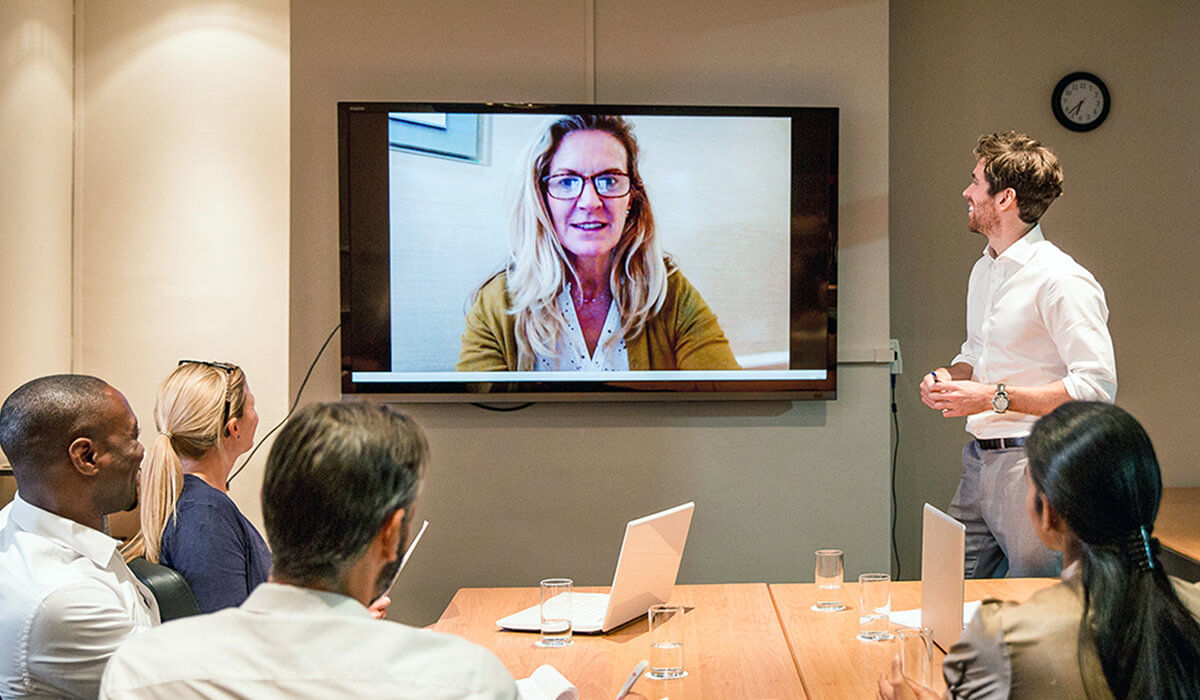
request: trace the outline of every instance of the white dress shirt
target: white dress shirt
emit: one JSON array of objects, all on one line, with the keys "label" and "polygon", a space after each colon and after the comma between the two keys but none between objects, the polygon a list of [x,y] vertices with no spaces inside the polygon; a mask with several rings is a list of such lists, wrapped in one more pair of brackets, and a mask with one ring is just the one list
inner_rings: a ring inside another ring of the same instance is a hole
[{"label": "white dress shirt", "polygon": [[269,582],[259,585],[240,607],[172,621],[131,640],[116,653],[105,672],[100,695],[101,699],[250,698],[257,700],[309,698],[395,698],[431,700],[468,699],[515,699],[518,693],[512,676],[492,653],[461,638],[374,619],[360,602],[342,595]]},{"label": "white dress shirt", "polygon": [[105,663],[123,641],[159,623],[159,611],[152,594],[131,573],[117,549],[118,542],[103,533],[31,505],[17,495],[0,513],[0,694],[3,698],[96,697]]},{"label": "white dress shirt", "polygon": [[567,328],[565,338],[560,340],[557,355],[550,357],[537,356],[534,369],[538,371],[586,371],[590,372],[613,371],[629,371],[629,361],[626,343],[623,337],[609,342],[620,331],[620,319],[615,300],[611,302],[594,353],[589,355],[586,344],[570,293],[571,287],[569,283],[556,300],[566,320]]},{"label": "white dress shirt", "polygon": [[[972,380],[989,384],[1003,383],[1018,386],[1039,386],[1062,380],[1068,394],[1075,400],[1113,401],[1116,393],[1116,372],[1112,340],[1107,328],[1108,310],[1101,286],[1089,272],[1044,238],[1039,224],[993,259],[989,245],[971,272],[967,300],[967,339],[953,363],[966,362],[974,368]],[[989,410],[967,417],[967,430],[978,439],[1025,436],[1038,417],[1011,411],[1001,414]]]}]

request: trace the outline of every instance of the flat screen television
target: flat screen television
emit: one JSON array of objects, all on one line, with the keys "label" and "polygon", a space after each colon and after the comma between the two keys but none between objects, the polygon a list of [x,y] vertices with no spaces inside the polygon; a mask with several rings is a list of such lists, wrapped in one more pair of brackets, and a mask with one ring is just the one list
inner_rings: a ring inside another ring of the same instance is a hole
[{"label": "flat screen television", "polygon": [[484,403],[551,400],[832,399],[836,397],[836,299],[838,180],[838,112],[837,108],[343,102],[338,104],[342,390],[347,396],[412,402],[465,401]]}]

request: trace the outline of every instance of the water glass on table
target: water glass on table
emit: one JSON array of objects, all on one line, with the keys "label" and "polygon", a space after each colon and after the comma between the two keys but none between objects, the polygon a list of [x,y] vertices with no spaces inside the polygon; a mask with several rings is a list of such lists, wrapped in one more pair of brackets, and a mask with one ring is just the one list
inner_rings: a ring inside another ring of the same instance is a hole
[{"label": "water glass on table", "polygon": [[684,665],[684,650],[683,643],[684,633],[684,606],[663,604],[651,606],[648,611],[648,619],[651,641],[650,665],[646,677],[651,679],[660,680],[678,679],[687,675]]},{"label": "water glass on table", "polygon": [[843,551],[836,549],[823,549],[815,551],[815,579],[817,594],[813,610],[820,612],[831,612],[846,610],[843,596],[844,558]]},{"label": "water glass on table", "polygon": [[535,644],[541,647],[556,648],[572,645],[572,606],[573,580],[564,578],[552,578],[540,581],[540,638]]},{"label": "water glass on table", "polygon": [[928,687],[932,684],[933,650],[932,631],[926,627],[900,627],[895,632],[896,651],[901,663],[901,671],[903,676]]},{"label": "water glass on table", "polygon": [[859,576],[860,602],[860,627],[858,638],[864,641],[885,641],[893,639],[889,627],[890,603],[890,575],[881,573],[866,573]]}]

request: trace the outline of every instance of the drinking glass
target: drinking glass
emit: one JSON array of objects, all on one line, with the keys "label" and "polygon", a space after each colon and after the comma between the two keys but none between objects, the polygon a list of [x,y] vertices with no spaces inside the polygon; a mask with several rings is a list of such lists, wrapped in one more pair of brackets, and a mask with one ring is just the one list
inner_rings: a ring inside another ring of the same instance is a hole
[{"label": "drinking glass", "polygon": [[842,611],[846,609],[843,598],[844,562],[843,550],[835,549],[823,549],[815,551],[815,581],[817,589],[817,597],[812,609],[822,612]]},{"label": "drinking glass", "polygon": [[928,686],[932,685],[933,646],[931,629],[925,627],[900,627],[895,632],[895,638],[897,649],[897,654],[900,658],[902,675],[918,683]]},{"label": "drinking glass", "polygon": [[552,578],[540,581],[540,639],[535,643],[537,646],[554,648],[572,645],[572,606],[573,580],[564,578]]},{"label": "drinking glass", "polygon": [[648,611],[648,618],[651,640],[650,662],[647,677],[658,680],[678,679],[687,675],[684,665],[683,632],[684,634],[683,606],[662,604],[651,606]]},{"label": "drinking glass", "polygon": [[885,641],[893,638],[889,628],[890,598],[890,575],[881,573],[866,573],[859,576],[860,600],[860,630],[857,638],[866,641]]}]

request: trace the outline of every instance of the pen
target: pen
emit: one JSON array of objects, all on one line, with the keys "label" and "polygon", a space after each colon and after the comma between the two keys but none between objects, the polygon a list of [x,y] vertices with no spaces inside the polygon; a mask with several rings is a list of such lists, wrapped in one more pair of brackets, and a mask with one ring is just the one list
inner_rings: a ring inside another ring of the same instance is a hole
[{"label": "pen", "polygon": [[940,381],[936,373],[936,371],[932,371],[931,370],[930,375],[935,383],[940,382]]},{"label": "pen", "polygon": [[615,700],[621,700],[626,697],[640,676],[648,666],[648,660],[642,660],[633,669],[617,695]]}]

